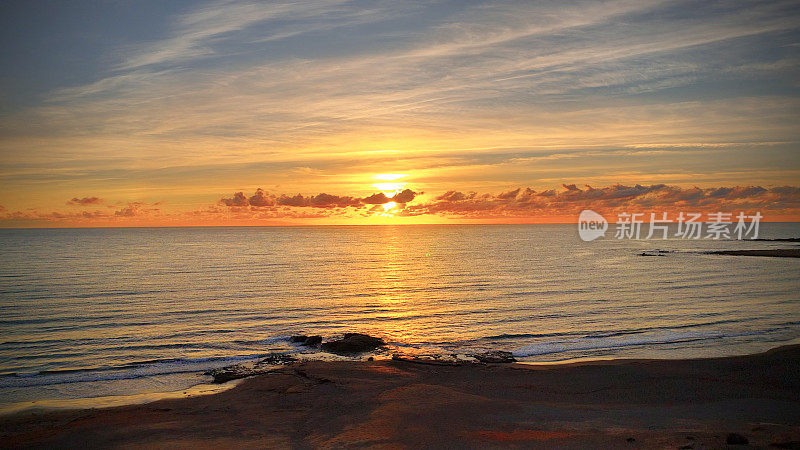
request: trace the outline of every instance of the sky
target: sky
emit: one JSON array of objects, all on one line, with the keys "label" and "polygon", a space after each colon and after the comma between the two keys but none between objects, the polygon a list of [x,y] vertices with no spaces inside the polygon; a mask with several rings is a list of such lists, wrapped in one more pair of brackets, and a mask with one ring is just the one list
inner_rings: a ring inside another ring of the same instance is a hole
[{"label": "sky", "polygon": [[484,2],[459,0],[422,2],[317,0],[297,1],[0,1],[0,227],[464,223],[499,223],[575,221],[580,210],[590,208],[606,213],[650,211],[759,211],[769,220],[800,220],[800,8],[796,1],[649,1],[645,0]]}]

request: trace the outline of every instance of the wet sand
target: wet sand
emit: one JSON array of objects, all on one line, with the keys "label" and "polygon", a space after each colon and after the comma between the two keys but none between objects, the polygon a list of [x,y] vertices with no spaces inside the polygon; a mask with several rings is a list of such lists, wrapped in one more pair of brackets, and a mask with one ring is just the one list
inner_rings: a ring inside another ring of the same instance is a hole
[{"label": "wet sand", "polygon": [[435,448],[537,447],[548,448],[724,448],[729,432],[739,433],[755,447],[789,448],[800,440],[800,346],[790,346],[753,356],[689,360],[618,360],[555,365],[497,364],[438,365],[413,361],[333,362],[297,362],[270,373],[247,379],[234,388],[217,394],[106,409],[22,414],[0,418],[0,441],[3,447],[203,448],[252,447],[316,448],[320,447]]}]

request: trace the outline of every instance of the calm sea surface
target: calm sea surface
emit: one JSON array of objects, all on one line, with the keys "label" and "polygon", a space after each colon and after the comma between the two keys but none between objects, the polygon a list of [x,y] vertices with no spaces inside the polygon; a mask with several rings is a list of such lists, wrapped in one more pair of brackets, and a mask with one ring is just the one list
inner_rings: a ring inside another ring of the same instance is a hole
[{"label": "calm sea surface", "polygon": [[[391,345],[387,353],[467,353],[488,349],[508,350],[524,361],[561,361],[581,358],[624,357],[672,358],[753,353],[800,340],[800,259],[704,255],[699,250],[792,247],[794,243],[693,240],[642,241],[602,239],[587,243],[577,238],[577,225],[186,228],[0,230],[0,410],[34,404],[57,406],[61,400],[173,392],[210,381],[203,370],[275,352],[304,352],[285,339],[292,334],[320,334],[329,339],[348,330],[383,336]],[[761,224],[761,237],[800,237],[800,224]],[[675,250],[660,257],[639,256],[642,250]]]}]

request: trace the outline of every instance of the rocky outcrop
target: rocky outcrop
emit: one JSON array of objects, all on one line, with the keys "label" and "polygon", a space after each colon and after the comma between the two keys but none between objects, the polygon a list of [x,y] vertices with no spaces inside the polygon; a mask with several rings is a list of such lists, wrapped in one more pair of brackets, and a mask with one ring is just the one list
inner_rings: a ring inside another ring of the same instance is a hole
[{"label": "rocky outcrop", "polygon": [[269,372],[274,369],[276,365],[288,364],[297,360],[288,354],[276,353],[270,353],[256,363],[237,364],[209,370],[203,374],[213,376],[213,382],[219,384],[238,379],[244,378]]},{"label": "rocky outcrop", "polygon": [[289,338],[290,342],[294,343],[298,343],[305,346],[314,347],[319,346],[322,342],[322,337],[317,335],[312,336],[300,335],[296,335]]},{"label": "rocky outcrop", "polygon": [[471,355],[479,361],[485,363],[512,363],[516,361],[512,353],[504,351],[489,351],[479,354]]},{"label": "rocky outcrop", "polygon": [[749,441],[746,437],[740,434],[736,433],[729,433],[726,438],[726,444],[731,445],[748,445]]},{"label": "rocky outcrop", "polygon": [[374,350],[385,345],[383,339],[359,333],[346,333],[342,339],[326,342],[321,345],[322,350],[341,355],[350,355],[362,353]]}]

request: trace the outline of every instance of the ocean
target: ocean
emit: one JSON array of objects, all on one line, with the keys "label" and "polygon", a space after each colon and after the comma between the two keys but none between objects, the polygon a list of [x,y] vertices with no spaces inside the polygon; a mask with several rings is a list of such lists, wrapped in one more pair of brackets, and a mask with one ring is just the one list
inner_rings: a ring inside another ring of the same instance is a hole
[{"label": "ocean", "polygon": [[[403,354],[469,354],[486,350],[510,350],[519,361],[549,362],[604,358],[681,358],[749,354],[800,341],[800,259],[710,255],[704,250],[780,248],[798,246],[788,242],[717,240],[579,240],[576,224],[536,225],[447,225],[413,226],[146,228],[0,230],[0,413],[28,408],[117,404],[212,390],[204,370],[284,351],[310,358],[335,358],[288,342],[293,334],[320,334],[328,340],[348,331],[382,336],[390,345],[375,357]],[[800,237],[800,223],[761,223],[760,238]],[[658,249],[668,251],[657,256],[641,256]]]}]

